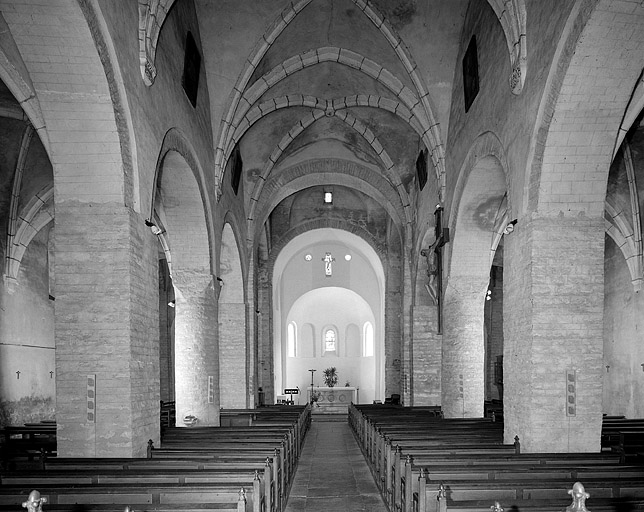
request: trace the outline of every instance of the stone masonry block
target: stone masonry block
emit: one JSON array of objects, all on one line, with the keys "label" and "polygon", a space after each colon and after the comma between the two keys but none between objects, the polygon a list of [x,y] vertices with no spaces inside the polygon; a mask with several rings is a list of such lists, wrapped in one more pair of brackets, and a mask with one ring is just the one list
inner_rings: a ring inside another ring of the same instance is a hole
[{"label": "stone masonry block", "polygon": [[347,49],[341,48],[339,56],[339,63],[344,64],[356,69],[360,69],[361,64],[364,59],[362,55]]},{"label": "stone masonry block", "polygon": [[363,72],[372,77],[377,79],[382,71],[382,66],[371,60],[365,57],[360,68]]},{"label": "stone masonry block", "polygon": [[322,47],[317,50],[317,53],[319,62],[338,62],[339,58],[339,48],[335,47]]},{"label": "stone masonry block", "polygon": [[402,82],[390,72],[384,68],[380,74],[379,80],[387,87],[393,92],[398,95],[402,92],[403,86]]}]

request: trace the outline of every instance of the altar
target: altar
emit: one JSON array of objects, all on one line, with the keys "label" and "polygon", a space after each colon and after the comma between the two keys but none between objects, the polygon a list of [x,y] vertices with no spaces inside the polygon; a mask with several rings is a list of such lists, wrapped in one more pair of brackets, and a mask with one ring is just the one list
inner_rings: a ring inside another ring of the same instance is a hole
[{"label": "altar", "polygon": [[350,403],[359,403],[359,388],[353,387],[316,387],[311,388],[310,386],[307,390],[307,396],[308,402],[311,402],[311,395],[313,390],[313,397],[317,399],[313,406],[313,414],[348,414],[348,407]]}]

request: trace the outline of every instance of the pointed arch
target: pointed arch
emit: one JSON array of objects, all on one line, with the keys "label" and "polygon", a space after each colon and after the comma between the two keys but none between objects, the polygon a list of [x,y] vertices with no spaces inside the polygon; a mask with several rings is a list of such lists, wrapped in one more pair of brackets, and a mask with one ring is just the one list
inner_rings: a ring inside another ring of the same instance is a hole
[{"label": "pointed arch", "polygon": [[156,51],[159,35],[168,13],[176,0],[138,0],[139,8],[139,19],[138,30],[140,71],[145,85],[150,86],[154,83],[157,72],[155,64]]},{"label": "pointed arch", "polygon": [[527,34],[526,9],[524,0],[487,0],[494,11],[502,26],[505,36],[510,60],[511,70],[511,75],[509,81],[512,93],[517,95],[521,93],[524,85],[527,72],[527,50],[526,46],[527,38]]}]

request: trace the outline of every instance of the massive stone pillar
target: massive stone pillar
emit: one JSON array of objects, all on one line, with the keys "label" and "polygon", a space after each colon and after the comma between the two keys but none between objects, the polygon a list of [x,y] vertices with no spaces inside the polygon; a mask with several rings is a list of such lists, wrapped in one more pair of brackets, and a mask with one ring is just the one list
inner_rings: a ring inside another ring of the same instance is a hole
[{"label": "massive stone pillar", "polygon": [[219,302],[219,327],[220,339],[219,348],[220,370],[219,383],[221,407],[242,409],[248,407],[248,401],[249,393],[247,387],[248,383],[247,366],[248,353],[247,346],[247,335],[245,325],[246,307],[245,303]]},{"label": "massive stone pillar", "polygon": [[173,274],[176,292],[175,343],[175,385],[177,426],[188,426],[194,421],[196,425],[219,425],[220,414],[218,334],[217,323],[217,301],[213,275],[187,271],[178,271]]},{"label": "massive stone pillar", "polygon": [[139,216],[123,206],[113,203],[81,203],[77,201],[58,201],[56,205],[55,257],[55,316],[58,455],[66,457],[140,457],[145,455],[148,439],[159,440],[159,350],[158,346],[157,253],[156,242]]},{"label": "massive stone pillar", "polygon": [[556,216],[534,214],[520,221],[513,234],[507,237],[504,250],[504,398],[505,442],[512,442],[515,435],[519,436],[523,452],[599,451],[602,414],[603,276],[604,221],[600,216],[590,217],[583,214],[567,217],[562,213]]},{"label": "massive stone pillar", "polygon": [[431,405],[441,405],[441,352],[442,336],[437,331],[437,309],[436,305],[428,306],[415,305],[413,309],[413,372],[412,376],[413,386],[412,404],[416,406]]},{"label": "massive stone pillar", "polygon": [[443,301],[444,327],[442,354],[441,385],[442,407],[445,418],[471,417],[482,417],[484,402],[484,317],[483,312],[486,288],[486,283],[471,277],[461,277],[451,276],[448,282]]}]

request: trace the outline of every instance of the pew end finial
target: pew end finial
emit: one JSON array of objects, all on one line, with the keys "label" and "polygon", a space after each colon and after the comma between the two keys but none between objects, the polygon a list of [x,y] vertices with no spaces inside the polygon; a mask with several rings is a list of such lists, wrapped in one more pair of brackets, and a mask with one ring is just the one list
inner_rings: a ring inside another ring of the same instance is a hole
[{"label": "pew end finial", "polygon": [[244,488],[243,487],[238,491],[239,496],[237,506],[237,512],[246,512],[246,505],[247,501],[246,496],[246,492]]},{"label": "pew end finial", "polygon": [[29,495],[27,501],[22,503],[22,507],[27,509],[30,512],[42,512],[42,505],[48,501],[46,497],[41,496],[40,492],[36,490],[32,490]]},{"label": "pew end finial", "polygon": [[440,483],[439,486],[437,496],[437,506],[436,508],[437,512],[447,512],[447,508],[446,489],[443,483]]},{"label": "pew end finial", "polygon": [[580,482],[576,482],[571,490],[567,492],[572,496],[573,500],[571,504],[566,508],[566,512],[589,512],[585,505],[586,499],[590,497],[590,494],[586,492],[584,487]]}]

